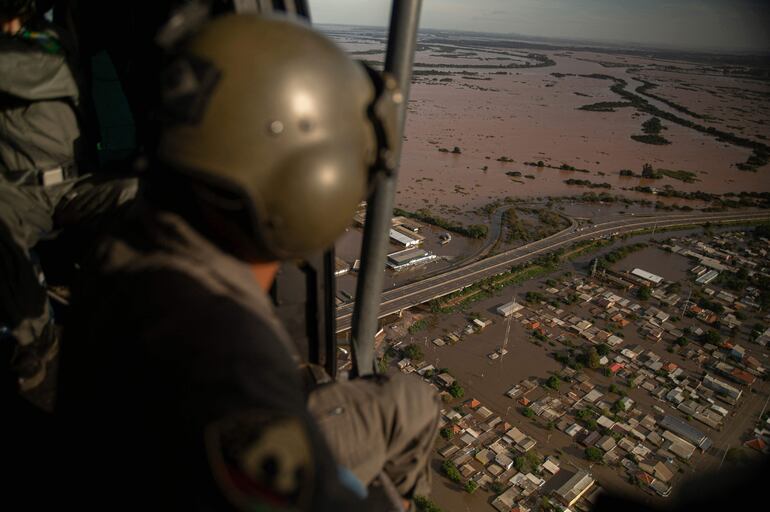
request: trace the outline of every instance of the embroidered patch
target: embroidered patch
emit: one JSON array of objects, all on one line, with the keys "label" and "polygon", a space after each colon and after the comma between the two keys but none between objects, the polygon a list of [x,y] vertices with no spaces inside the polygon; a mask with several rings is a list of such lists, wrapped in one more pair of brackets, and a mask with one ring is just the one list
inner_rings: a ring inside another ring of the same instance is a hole
[{"label": "embroidered patch", "polygon": [[279,510],[292,509],[307,510],[311,508],[314,482],[312,446],[305,428],[297,418],[260,411],[248,411],[232,415],[209,425],[205,432],[206,451],[216,481],[229,501],[240,510]]}]

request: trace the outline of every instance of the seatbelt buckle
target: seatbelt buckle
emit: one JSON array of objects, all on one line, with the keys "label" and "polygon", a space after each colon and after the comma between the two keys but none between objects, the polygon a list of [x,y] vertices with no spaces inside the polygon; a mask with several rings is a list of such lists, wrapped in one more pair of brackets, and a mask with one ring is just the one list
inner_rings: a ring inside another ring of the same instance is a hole
[{"label": "seatbelt buckle", "polygon": [[60,166],[55,168],[43,171],[41,177],[42,185],[46,187],[58,184],[63,182],[65,177],[63,168]]}]

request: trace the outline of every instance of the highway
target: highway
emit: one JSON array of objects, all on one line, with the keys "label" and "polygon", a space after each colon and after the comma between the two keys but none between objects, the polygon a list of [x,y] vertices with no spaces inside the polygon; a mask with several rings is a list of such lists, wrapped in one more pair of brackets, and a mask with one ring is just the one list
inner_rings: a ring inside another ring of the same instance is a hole
[{"label": "highway", "polygon": [[[665,228],[711,222],[722,223],[736,223],[760,220],[770,220],[770,212],[730,213],[698,213],[636,216],[597,224],[580,230],[572,226],[546,238],[525,245],[442,273],[383,292],[380,306],[379,319],[386,316],[462,289],[485,278],[505,272],[515,265],[525,263],[539,256],[557,249],[567,247],[577,242],[598,238],[605,235],[620,234],[652,227]],[[353,306],[352,302],[338,307],[336,311],[337,333],[350,329]]]}]

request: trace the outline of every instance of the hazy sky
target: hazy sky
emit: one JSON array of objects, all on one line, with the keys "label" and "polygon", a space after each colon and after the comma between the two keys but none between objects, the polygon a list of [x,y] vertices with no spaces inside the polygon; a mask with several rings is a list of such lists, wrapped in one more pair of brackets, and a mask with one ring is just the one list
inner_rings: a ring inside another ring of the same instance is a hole
[{"label": "hazy sky", "polygon": [[[424,0],[420,27],[523,34],[536,36],[574,38],[601,41],[631,42],[655,45],[707,49],[744,50],[770,50],[770,0]],[[386,26],[389,18],[390,0],[309,0],[313,22]]]}]

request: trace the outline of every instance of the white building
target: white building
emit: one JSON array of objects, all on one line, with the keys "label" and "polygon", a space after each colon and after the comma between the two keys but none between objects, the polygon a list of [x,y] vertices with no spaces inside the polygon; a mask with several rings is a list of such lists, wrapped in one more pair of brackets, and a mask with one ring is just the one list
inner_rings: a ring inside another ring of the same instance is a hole
[{"label": "white building", "polygon": [[635,276],[643,279],[650,282],[655,285],[660,284],[664,279],[659,276],[639,268],[634,268],[630,273]]},{"label": "white building", "polygon": [[518,312],[525,307],[521,304],[520,304],[515,301],[502,305],[497,308],[497,312],[501,315],[505,317],[511,316],[513,314]]},{"label": "white building", "polygon": [[390,231],[390,238],[395,242],[407,248],[417,247],[422,241],[418,239],[409,236],[395,229],[391,228]]}]

